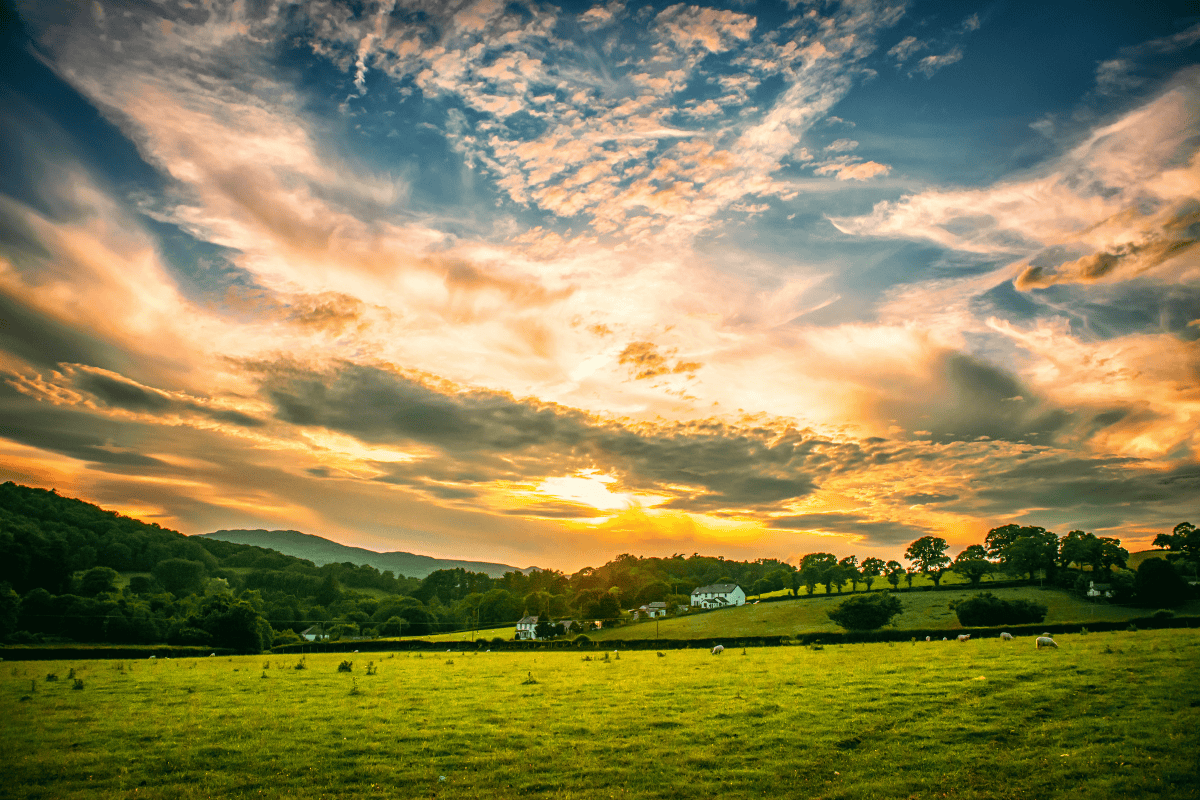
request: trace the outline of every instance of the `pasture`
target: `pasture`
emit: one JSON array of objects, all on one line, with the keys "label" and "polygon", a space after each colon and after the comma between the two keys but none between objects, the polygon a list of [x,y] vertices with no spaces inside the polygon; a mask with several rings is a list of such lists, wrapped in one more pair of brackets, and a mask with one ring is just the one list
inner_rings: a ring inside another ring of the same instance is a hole
[{"label": "pasture", "polygon": [[[648,639],[661,638],[702,639],[706,637],[723,637],[785,635],[793,636],[802,632],[842,630],[825,614],[853,595],[847,593],[695,613],[657,620],[646,620],[588,634],[594,639]],[[904,608],[891,627],[898,629],[944,629],[948,631],[962,628],[948,603],[969,598],[981,591],[988,591],[1005,600],[1026,599],[1046,605],[1048,609],[1044,622],[1050,624],[1062,622],[1122,621],[1153,613],[1145,609],[1105,604],[1094,604],[1057,589],[1041,589],[1035,586],[990,588],[985,584],[981,589],[905,592],[900,595]],[[1181,615],[1200,612],[1200,601],[1193,601],[1176,611]]]},{"label": "pasture", "polygon": [[[1200,630],[1175,630],[1063,636],[1058,650],[1035,651],[1031,639],[748,649],[711,656],[706,650],[613,652],[592,648],[553,652],[276,655],[140,661],[12,662],[0,663],[0,764],[4,777],[0,795],[15,798],[185,798],[218,797],[319,798],[576,798],[609,797],[663,798],[768,797],[841,798],[1196,797],[1200,759],[1200,691],[1193,675],[1200,660]],[[337,671],[342,659],[353,660],[351,672]]]}]

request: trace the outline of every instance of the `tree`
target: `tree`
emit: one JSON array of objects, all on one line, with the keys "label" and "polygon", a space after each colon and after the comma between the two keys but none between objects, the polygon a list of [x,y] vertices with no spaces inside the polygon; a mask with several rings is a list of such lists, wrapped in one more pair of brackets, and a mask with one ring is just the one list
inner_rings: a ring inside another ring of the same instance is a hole
[{"label": "tree", "polygon": [[1093,534],[1078,530],[1071,530],[1061,541],[1059,547],[1059,559],[1062,566],[1068,567],[1072,564],[1078,564],[1081,569],[1086,564],[1093,564],[1099,553],[1099,540]]},{"label": "tree", "polygon": [[898,596],[890,593],[878,593],[855,596],[843,602],[836,608],[826,613],[830,619],[847,630],[874,630],[890,623],[893,617],[902,612],[902,604]]},{"label": "tree", "polygon": [[106,567],[95,567],[84,573],[80,580],[79,590],[81,595],[87,597],[94,597],[98,595],[111,593],[116,591],[116,583],[119,576],[116,570]]},{"label": "tree", "polygon": [[886,565],[883,560],[875,557],[869,557],[863,560],[860,570],[863,580],[866,583],[868,591],[871,591],[874,580],[884,574]]},{"label": "tree", "polygon": [[940,581],[944,572],[950,567],[951,559],[944,554],[948,548],[946,540],[940,537],[924,536],[911,543],[905,553],[905,558],[911,562],[920,571],[928,576],[934,581],[935,587],[940,586]]},{"label": "tree", "polygon": [[171,558],[156,563],[151,571],[156,580],[163,586],[165,590],[179,597],[198,592],[202,590],[207,580],[207,571],[203,563],[185,559]]},{"label": "tree", "polygon": [[827,594],[832,593],[832,577],[831,573],[838,563],[835,555],[827,553],[812,553],[804,556],[801,560],[801,576],[811,596],[816,583],[825,584]]},{"label": "tree", "polygon": [[540,616],[535,628],[535,636],[539,639],[550,639],[563,634],[564,630],[562,624],[554,623],[548,616]]},{"label": "tree", "polygon": [[1159,534],[1153,542],[1153,546],[1167,549],[1171,551],[1184,553],[1189,559],[1200,559],[1200,529],[1189,522],[1180,522],[1173,530],[1171,534]]},{"label": "tree", "polygon": [[972,588],[976,588],[980,585],[982,578],[992,571],[994,565],[988,561],[986,551],[982,545],[977,544],[969,546],[959,553],[952,566],[953,571],[968,579]]},{"label": "tree", "polygon": [[843,575],[851,584],[852,588],[852,592],[857,591],[857,583],[861,577],[860,569],[856,555],[850,555],[839,561],[839,566],[843,571]]},{"label": "tree", "polygon": [[1135,597],[1140,605],[1161,608],[1174,608],[1186,602],[1190,593],[1188,585],[1171,564],[1160,558],[1149,558],[1142,562],[1137,569],[1134,584]]},{"label": "tree", "polygon": [[[890,560],[885,564],[885,569],[888,581],[894,588],[898,588],[900,581],[905,576],[905,572],[901,564],[894,560]],[[909,583],[911,586],[911,578]]]},{"label": "tree", "polygon": [[950,605],[962,625],[972,627],[1042,622],[1048,610],[1046,606],[1032,601],[1020,600],[1007,601],[997,597],[990,592],[985,592]]},{"label": "tree", "polygon": [[1058,536],[1038,526],[1021,526],[1010,524],[990,530],[985,539],[988,557],[999,560],[1001,567],[1006,573],[1015,575],[1028,574],[1031,582],[1035,579],[1036,572],[1041,569],[1046,571],[1047,579],[1051,578],[1059,556]]}]

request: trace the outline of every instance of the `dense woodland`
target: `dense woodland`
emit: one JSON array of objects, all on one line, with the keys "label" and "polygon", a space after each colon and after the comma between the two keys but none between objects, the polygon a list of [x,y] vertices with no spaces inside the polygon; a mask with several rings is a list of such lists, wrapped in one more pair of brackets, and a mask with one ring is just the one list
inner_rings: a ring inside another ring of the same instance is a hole
[{"label": "dense woodland", "polygon": [[602,566],[567,575],[557,571],[509,572],[500,579],[459,569],[437,571],[420,580],[348,563],[321,566],[271,550],[206,538],[193,538],[44,490],[8,483],[0,485],[0,638],[9,643],[60,641],[201,645],[253,651],[299,640],[299,633],[317,624],[334,637],[419,635],[509,625],[527,613],[557,619],[620,621],[629,616],[624,610],[657,601],[686,606],[693,588],[714,583],[738,583],[751,595],[783,592],[800,597],[823,588],[826,592],[910,586],[915,575],[926,575],[936,586],[949,570],[975,585],[996,574],[1037,578],[1082,593],[1092,580],[1111,584],[1117,600],[1159,607],[1184,603],[1200,557],[1200,531],[1186,522],[1154,541],[1170,559],[1149,559],[1136,573],[1125,569],[1129,557],[1118,541],[1075,530],[1062,537],[1041,528],[1009,525],[992,529],[983,544],[970,546],[951,559],[945,540],[929,536],[913,541],[905,555],[909,564],[820,553],[807,554],[797,566],[773,559],[742,562],[701,555],[641,558],[625,554]]}]

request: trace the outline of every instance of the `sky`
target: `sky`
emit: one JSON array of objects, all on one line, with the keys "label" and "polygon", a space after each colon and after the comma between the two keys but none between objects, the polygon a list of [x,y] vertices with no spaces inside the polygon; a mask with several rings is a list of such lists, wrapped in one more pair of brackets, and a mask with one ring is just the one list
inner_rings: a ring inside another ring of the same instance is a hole
[{"label": "sky", "polygon": [[355,546],[574,571],[624,553],[792,559],[813,551],[899,559],[911,540],[943,536],[954,553],[1008,522],[1116,536],[1133,552],[1200,511],[1200,18],[1192,2],[908,2],[904,0],[560,3],[519,0],[131,0],[7,2],[0,57],[0,479],[48,488],[189,534],[239,528],[297,528]]}]

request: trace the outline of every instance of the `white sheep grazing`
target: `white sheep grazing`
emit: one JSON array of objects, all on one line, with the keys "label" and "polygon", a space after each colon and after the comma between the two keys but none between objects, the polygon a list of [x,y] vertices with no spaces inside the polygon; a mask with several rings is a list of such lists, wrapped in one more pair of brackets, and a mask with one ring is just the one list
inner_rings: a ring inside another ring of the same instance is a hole
[{"label": "white sheep grazing", "polygon": [[957,636],[957,642],[964,642],[970,639],[970,634],[961,634]]},{"label": "white sheep grazing", "polygon": [[718,655],[722,653],[725,648],[721,645],[717,645],[712,648],[711,654]]},{"label": "white sheep grazing", "polygon": [[1000,635],[1001,640],[1006,641],[1010,641],[1014,638],[1012,634],[1007,632],[1002,632]]},{"label": "white sheep grazing", "polygon": [[153,655],[149,656],[148,660],[157,660],[157,656],[156,655]]},{"label": "white sheep grazing", "polygon": [[1048,635],[1038,636],[1035,642],[1035,649],[1041,649],[1044,647],[1049,648],[1051,647],[1058,648],[1057,643]]},{"label": "white sheep grazing", "polygon": [[930,642],[931,641],[931,637],[930,636],[926,636],[925,639],[926,642]]}]

